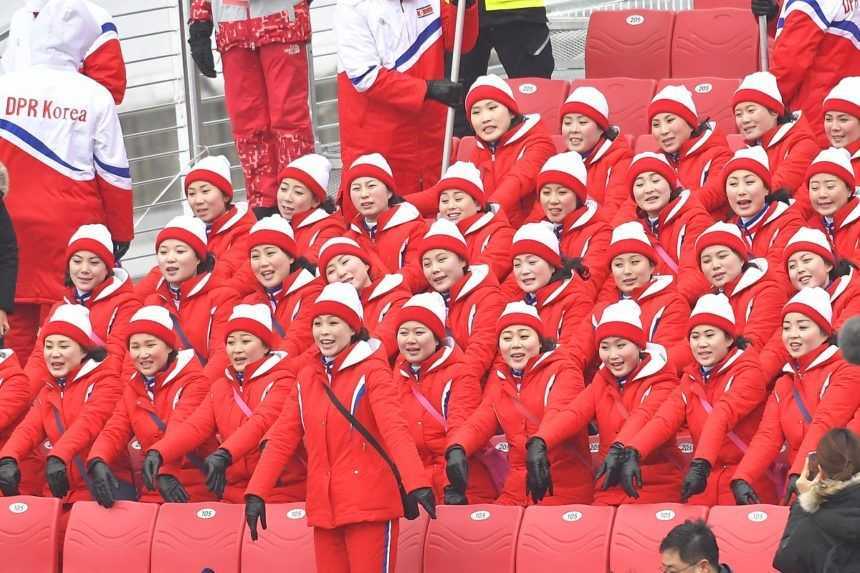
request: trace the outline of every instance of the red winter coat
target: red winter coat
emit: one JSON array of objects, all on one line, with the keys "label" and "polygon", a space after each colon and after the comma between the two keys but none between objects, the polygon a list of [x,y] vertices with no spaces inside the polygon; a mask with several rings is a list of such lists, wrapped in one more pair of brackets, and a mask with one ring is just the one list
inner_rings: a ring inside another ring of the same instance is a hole
[{"label": "red winter coat", "polygon": [[390,369],[377,341],[359,341],[345,349],[333,360],[331,378],[318,354],[299,372],[295,389],[289,396],[277,421],[269,433],[266,448],[246,492],[270,501],[272,488],[285,465],[303,441],[308,455],[307,506],[308,524],[315,527],[334,528],[353,523],[384,521],[403,516],[403,508],[395,479],[389,467],[380,456],[336,409],[323,389],[323,385],[328,385],[340,402],[370,431],[397,466],[407,492],[432,485],[425,473],[403,413],[399,389],[393,383]]},{"label": "red winter coat", "polygon": [[471,217],[458,221],[457,225],[466,240],[467,245],[468,263],[473,264],[488,264],[500,283],[509,275],[512,268],[511,246],[515,231],[503,213],[498,210],[497,206],[493,205],[491,211],[477,214]]},{"label": "red winter coat", "polygon": [[[734,498],[729,484],[744,453],[736,444],[735,438],[748,446],[756,430],[763,411],[766,398],[766,385],[758,369],[758,357],[754,350],[734,349],[718,364],[713,367],[706,378],[697,362],[686,367],[677,386],[662,404],[649,422],[625,445],[636,449],[644,458],[663,445],[674,446],[676,433],[684,427],[689,428],[695,447],[694,457],[709,461],[712,469],[705,491],[691,498],[688,503],[700,505],[734,505]],[[773,494],[774,484],[765,478],[753,485],[757,492]]]},{"label": "red winter coat", "polygon": [[598,211],[598,205],[593,201],[586,201],[586,203],[567,215],[561,224],[560,249],[562,255],[570,259],[580,258],[589,270],[590,279],[597,288],[602,285],[609,271],[608,249],[611,238],[612,227]]},{"label": "red winter coat", "polygon": [[[664,349],[650,344],[645,350],[648,355],[620,388],[618,380],[603,366],[588,387],[575,399],[564,406],[559,412],[544,419],[535,435],[544,439],[551,452],[574,435],[582,435],[591,419],[595,419],[600,432],[600,455],[605,456],[613,442],[620,441],[625,444],[642,429],[677,385],[677,378],[663,356]],[[638,499],[628,497],[620,487],[595,492],[595,503],[602,505],[618,505],[628,503],[650,503],[679,501],[681,474],[678,449],[672,444],[665,445],[650,456],[642,458],[642,472],[644,484]],[[554,475],[554,484],[560,483]],[[593,479],[590,473],[586,479]]]},{"label": "red winter coat", "polygon": [[584,159],[587,170],[587,194],[608,212],[614,211],[627,201],[629,196],[629,188],[627,180],[627,173],[634,154],[623,135],[619,133],[614,140],[601,139],[592,151]]},{"label": "red winter coat", "polygon": [[831,232],[829,226],[825,224],[825,219],[816,213],[807,221],[806,225],[821,230],[827,235],[834,250],[838,257],[847,259],[852,261],[858,259],[857,253],[860,246],[860,198],[854,197],[847,202],[843,207],[836,212],[832,218],[833,231]]},{"label": "red winter coat", "polygon": [[[394,383],[400,390],[400,401],[409,428],[424,466],[426,479],[432,483],[438,500],[444,499],[444,486],[448,484],[445,468],[446,435],[460,426],[472,413],[481,401],[482,391],[479,379],[464,370],[466,359],[464,354],[457,346],[444,346],[421,363],[417,373],[402,355],[398,356],[393,375]],[[467,496],[470,503],[491,503],[497,496],[496,490],[485,469],[479,462],[471,461],[470,481]],[[419,395],[429,404],[429,408],[423,405]]]},{"label": "red winter coat", "polygon": [[380,215],[377,221],[375,238],[371,238],[361,215],[355,217],[346,236],[356,241],[363,248],[375,254],[386,268],[386,272],[403,274],[407,284],[413,292],[420,292],[426,289],[426,283],[420,263],[419,244],[428,228],[426,221],[422,219],[417,209],[409,203],[402,203],[390,208]]},{"label": "red winter coat", "polygon": [[[219,379],[213,382],[206,397],[191,415],[173,430],[149,448],[160,452],[165,464],[160,473],[172,473],[170,466],[188,453],[209,442],[213,436],[231,453],[232,461],[226,472],[227,483],[223,498],[234,503],[241,503],[249,480],[260,458],[259,442],[276,418],[295,383],[294,371],[287,368],[284,353],[275,352],[246,367],[244,382],[240,383],[238,373],[229,367]],[[272,495],[272,501],[285,502],[304,500],[305,491],[305,470],[297,459],[278,472],[280,480]]]},{"label": "red winter coat", "polygon": [[[179,352],[169,369],[158,373],[155,377],[156,388],[154,396],[147,391],[142,375],[137,372],[126,382],[121,399],[91,448],[87,457],[87,466],[94,459],[99,458],[110,466],[126,456],[130,445],[141,455],[152,447],[167,432],[173,432],[194,411],[207,395],[210,384],[192,350],[184,350]],[[172,475],[181,482],[193,501],[214,500],[205,485],[205,472],[187,458],[176,467],[160,472]],[[161,503],[162,499],[159,493],[140,488],[141,501]],[[195,453],[199,462],[218,445],[213,440]],[[152,417],[156,415],[167,428],[163,432]]]},{"label": "red winter coat", "polygon": [[[544,421],[556,414],[573,400],[585,393],[581,372],[558,352],[551,351],[531,358],[521,378],[516,377],[506,365],[498,363],[487,384],[482,401],[474,413],[447,437],[449,446],[460,444],[468,455],[481,451],[500,426],[508,444],[508,457],[510,468],[501,496],[496,500],[497,504],[527,506],[533,504],[526,491],[526,442]],[[582,428],[563,445],[555,444],[550,453],[554,493],[542,501],[542,505],[559,505],[575,503],[590,503],[592,499],[591,461],[588,452],[586,432]]]},{"label": "red winter coat", "polygon": [[792,236],[805,224],[799,210],[779,201],[774,201],[768,206],[760,217],[748,226],[744,225],[738,216],[733,219],[750,246],[750,252],[756,258],[765,258],[777,279],[788,285],[788,279],[785,268],[783,253],[784,248]]},{"label": "red winter coat", "polygon": [[850,144],[845,147],[849,152],[851,154],[852,166],[854,168],[855,178],[860,179],[860,139]]},{"label": "red winter coat", "polygon": [[402,274],[391,274],[374,281],[359,293],[363,309],[365,327],[373,338],[379,339],[384,348],[384,352],[389,359],[393,359],[398,353],[398,347],[396,337],[399,311],[411,296],[410,292]]},{"label": "red winter coat", "polygon": [[706,211],[716,219],[722,219],[727,209],[727,200],[721,177],[724,166],[731,159],[732,154],[724,135],[716,130],[716,122],[708,122],[708,126],[702,135],[688,139],[675,154],[663,154],[675,168],[682,186],[691,190]]},{"label": "red winter coat", "polygon": [[[89,359],[67,376],[64,389],[59,388],[58,381],[49,375],[41,379],[43,384],[30,409],[23,420],[14,430],[0,452],[0,458],[7,457],[20,461],[36,450],[47,437],[51,444],[49,455],[60,458],[66,465],[69,484],[69,491],[63,501],[67,503],[93,499],[81,475],[78,462],[83,466],[83,460],[97,436],[112,413],[122,393],[122,385],[119,376],[120,363],[117,359],[110,357],[101,363]],[[130,474],[127,468],[116,468],[114,474],[118,479],[130,480]],[[47,483],[43,482],[43,496],[51,496]],[[57,423],[58,416],[62,424],[62,431]]]},{"label": "red winter coat", "polygon": [[736,329],[758,350],[762,348],[781,323],[781,310],[788,298],[784,286],[768,275],[769,264],[763,259],[752,259],[755,266],[751,266],[732,282],[725,285],[722,291],[729,299],[734,313]]},{"label": "red winter coat", "polygon": [[772,190],[784,189],[794,196],[805,210],[809,209],[809,198],[807,194],[797,192],[805,188],[805,176],[807,168],[820,151],[818,143],[806,117],[802,112],[797,112],[795,120],[775,127],[763,135],[762,140],[756,144],[760,144],[767,152],[772,182],[770,186]]},{"label": "red winter coat", "polygon": [[294,214],[290,222],[294,232],[298,255],[315,265],[317,264],[319,251],[322,245],[331,238],[344,235],[346,231],[346,223],[340,214],[336,213],[331,214],[320,208],[297,214]]},{"label": "red winter coat", "polygon": [[[746,454],[740,464],[733,479],[742,479],[751,483],[762,475],[777,455],[784,442],[788,442],[790,468],[787,475],[801,474],[807,454],[815,450],[821,437],[832,428],[844,427],[853,417],[860,406],[860,393],[855,389],[860,369],[844,361],[837,347],[825,343],[798,360],[789,362],[768,400],[761,422]],[[805,421],[794,395],[796,389],[812,419],[809,423]]]},{"label": "red winter coat", "polygon": [[[31,381],[21,368],[16,354],[11,349],[1,349],[0,354],[0,406],[0,449],[7,442],[13,431],[22,420],[29,410],[32,402]],[[19,492],[23,495],[41,495],[44,478],[44,461],[34,450],[31,454],[19,460],[19,464],[22,480],[19,486]]]}]

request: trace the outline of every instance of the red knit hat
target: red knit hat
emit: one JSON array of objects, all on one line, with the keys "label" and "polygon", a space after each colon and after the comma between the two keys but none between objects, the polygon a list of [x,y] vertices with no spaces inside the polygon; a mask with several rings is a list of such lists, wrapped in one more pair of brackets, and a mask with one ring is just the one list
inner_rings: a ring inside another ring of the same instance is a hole
[{"label": "red knit hat", "polygon": [[354,180],[361,177],[370,177],[380,181],[393,193],[396,187],[392,169],[386,159],[380,153],[372,153],[367,155],[363,155],[357,158],[352,164],[346,173],[345,180],[347,190]]},{"label": "red knit hat", "polygon": [[827,113],[833,111],[845,113],[860,119],[860,76],[844,77],[829,93],[826,97],[823,103],[823,112]]},{"label": "red knit hat", "polygon": [[686,87],[679,85],[668,85],[658,92],[652,100],[648,108],[648,118],[649,124],[653,119],[655,115],[662,113],[671,113],[681,118],[693,128],[697,127],[698,123],[698,113],[691,93]]},{"label": "red knit hat", "polygon": [[356,289],[347,283],[329,283],[323,289],[311,309],[311,318],[326,314],[337,316],[346,322],[354,332],[359,332],[363,326],[363,308]]},{"label": "red knit hat", "polygon": [[160,244],[167,240],[172,239],[186,243],[196,254],[199,260],[204,261],[207,256],[207,246],[208,242],[206,230],[206,224],[198,218],[185,215],[180,215],[171,219],[163,229],[157,234],[155,249],[157,253]]},{"label": "red knit hat", "polygon": [[68,262],[75,253],[79,251],[88,251],[92,252],[100,258],[109,269],[114,267],[115,261],[113,250],[113,244],[109,230],[104,225],[98,224],[87,224],[78,228],[69,240],[65,254],[66,264],[68,268]]},{"label": "red knit hat", "polygon": [[318,268],[320,273],[323,277],[327,276],[325,272],[328,265],[334,258],[344,255],[349,255],[360,259],[368,265],[372,265],[368,251],[362,249],[358,243],[352,239],[344,237],[333,237],[325,242],[320,249],[318,256]]},{"label": "red knit hat", "polygon": [[433,222],[421,241],[419,245],[419,258],[424,256],[427,251],[434,249],[443,249],[454,253],[468,263],[468,251],[466,242],[456,224],[450,220],[444,219],[438,219]]},{"label": "red knit hat", "polygon": [[611,235],[611,240],[608,252],[608,262],[610,267],[614,258],[620,255],[630,253],[638,253],[647,258],[656,266],[659,260],[656,251],[648,238],[644,228],[640,222],[636,221],[632,221],[620,225],[614,228]]},{"label": "red knit hat", "polygon": [[185,193],[187,194],[189,186],[193,183],[199,181],[204,181],[216,187],[230,199],[232,200],[234,194],[234,190],[231,182],[230,163],[228,159],[224,156],[207,156],[196,163],[192,169],[186,176],[184,186]]},{"label": "red knit hat", "polygon": [[814,175],[824,173],[835,176],[844,181],[847,185],[849,190],[849,194],[853,194],[856,184],[856,177],[852,166],[851,157],[848,151],[843,148],[830,148],[821,151],[812,162],[808,168],[805,177],[806,182],[808,187],[810,180]]},{"label": "red knit hat", "polygon": [[832,324],[832,307],[829,293],[820,287],[804,287],[787,302],[782,310],[782,320],[790,313],[797,312],[807,317],[817,324],[825,333],[830,334],[834,332]]},{"label": "red knit hat", "polygon": [[431,330],[438,341],[443,341],[447,337],[445,325],[447,311],[444,299],[438,292],[428,292],[414,295],[407,301],[399,311],[397,323],[398,328],[407,321],[416,321],[424,325]]},{"label": "red knit hat", "polygon": [[436,187],[439,193],[448,190],[457,190],[462,191],[471,196],[477,205],[481,208],[485,206],[487,201],[485,196],[480,172],[476,166],[469,162],[458,161],[451,165],[437,184]]},{"label": "red knit hat", "polygon": [[93,335],[89,311],[85,306],[74,304],[63,304],[58,306],[45,325],[41,328],[41,333],[44,339],[54,334],[68,337],[80,345],[83,349],[88,350],[96,346]]},{"label": "red knit hat", "polygon": [[652,172],[656,173],[665,179],[669,184],[671,189],[677,188],[680,184],[677,173],[673,167],[668,162],[662,154],[650,152],[644,152],[636,155],[633,159],[628,169],[627,178],[627,184],[632,197],[634,184],[637,178],[642,174],[648,172]]},{"label": "red knit hat", "polygon": [[738,149],[724,167],[722,171],[722,187],[725,189],[727,181],[733,172],[740,170],[747,170],[753,173],[761,179],[767,189],[770,190],[772,183],[768,157],[766,151],[760,146],[755,146]]},{"label": "red knit hat", "polygon": [[540,337],[545,336],[543,323],[535,307],[527,304],[521,301],[516,301],[507,304],[497,322],[496,331],[497,338],[505,329],[515,325],[524,326],[531,328],[537,332]]},{"label": "red knit hat", "polygon": [[239,331],[247,332],[255,336],[261,340],[267,348],[271,348],[274,342],[273,338],[271,311],[268,305],[264,304],[239,304],[234,307],[226,326],[225,333],[225,341],[231,333]]},{"label": "red knit hat", "polygon": [[787,268],[789,258],[799,252],[810,252],[816,254],[830,264],[835,266],[836,259],[826,235],[820,230],[807,227],[800,227],[789,240],[783,251],[783,258],[784,264]]},{"label": "red knit hat", "polygon": [[624,299],[606,307],[595,331],[595,339],[598,343],[604,339],[613,336],[623,338],[632,342],[641,349],[647,345],[647,337],[641,323],[641,309],[637,303],[630,299]]},{"label": "red knit hat", "polygon": [[545,184],[556,184],[561,185],[573,191],[579,204],[583,204],[587,198],[587,173],[585,165],[580,154],[574,151],[554,155],[546,161],[538,175],[536,185],[538,192]]},{"label": "red knit hat", "polygon": [[132,336],[136,334],[149,334],[161,340],[168,346],[173,349],[179,348],[176,335],[173,329],[173,322],[167,309],[160,306],[151,305],[142,307],[134,313],[128,324],[127,331],[126,344],[127,346]]},{"label": "red knit hat", "polygon": [[727,333],[729,337],[734,338],[737,336],[734,313],[732,306],[727,296],[722,293],[716,294],[708,293],[699,298],[689,318],[687,332],[688,336],[691,331],[696,327],[702,325],[712,326],[720,329]]},{"label": "red knit hat", "polygon": [[482,100],[493,100],[505,106],[512,113],[516,115],[520,115],[520,109],[514,97],[513,91],[507,83],[499,77],[494,75],[485,75],[478,78],[472,85],[467,94],[465,101],[465,109],[468,114],[475,103]]},{"label": "red knit hat", "polygon": [[582,86],[574,89],[567,98],[560,109],[560,116],[563,121],[565,115],[576,113],[583,115],[591,119],[604,131],[609,128],[609,106],[604,94],[594,87],[588,86]]},{"label": "red knit hat", "polygon": [[702,253],[707,247],[718,245],[727,247],[736,253],[745,261],[749,258],[750,249],[748,244],[741,234],[739,229],[736,225],[718,221],[706,229],[697,239],[695,244],[696,260],[699,261]]},{"label": "red knit hat", "polygon": [[524,224],[514,235],[510,252],[512,259],[517,256],[525,254],[531,254],[543,258],[551,267],[558,268],[562,265],[559,242],[551,226],[543,222]]},{"label": "red knit hat", "polygon": [[254,248],[258,246],[267,244],[276,246],[280,248],[292,258],[297,258],[297,247],[294,238],[293,231],[289,223],[284,218],[279,215],[271,215],[256,222],[251,228],[247,238],[247,248],[249,252]]},{"label": "red knit hat", "polygon": [[312,192],[319,202],[323,202],[327,196],[327,190],[332,166],[327,158],[319,154],[312,153],[298,158],[282,169],[279,175],[279,181],[289,178],[297,180],[307,187]]},{"label": "red knit hat", "polygon": [[751,102],[756,103],[781,116],[785,111],[785,107],[777,83],[775,76],[769,72],[763,71],[761,72],[755,72],[745,77],[735,92],[732,99],[732,107],[733,109],[743,102]]}]

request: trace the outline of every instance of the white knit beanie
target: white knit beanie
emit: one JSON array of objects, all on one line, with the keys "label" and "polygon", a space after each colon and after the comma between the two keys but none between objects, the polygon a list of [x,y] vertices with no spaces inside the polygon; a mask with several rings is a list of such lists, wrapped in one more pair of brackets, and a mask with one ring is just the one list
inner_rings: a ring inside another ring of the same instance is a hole
[{"label": "white knit beanie", "polygon": [[312,153],[298,158],[282,169],[279,175],[279,182],[287,178],[291,178],[300,182],[313,192],[318,201],[322,202],[326,199],[328,186],[332,167],[331,162],[323,155]]},{"label": "white knit beanie", "polygon": [[779,90],[775,76],[769,72],[761,71],[747,75],[743,80],[733,95],[732,104],[733,109],[743,102],[751,102],[759,104],[769,110],[781,115],[785,112],[782,96]]},{"label": "white knit beanie", "polygon": [[208,182],[220,190],[232,200],[234,192],[231,179],[230,164],[228,158],[222,155],[217,156],[207,156],[197,162],[186,176],[185,181],[185,191],[187,195],[189,185],[195,182],[200,181]]}]

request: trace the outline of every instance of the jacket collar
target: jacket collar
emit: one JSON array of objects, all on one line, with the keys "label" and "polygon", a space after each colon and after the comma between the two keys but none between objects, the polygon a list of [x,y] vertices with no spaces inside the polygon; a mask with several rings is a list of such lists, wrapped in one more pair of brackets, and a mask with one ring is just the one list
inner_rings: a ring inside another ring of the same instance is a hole
[{"label": "jacket collar", "polygon": [[[534,356],[528,360],[526,365],[523,370],[524,374],[533,372],[546,363],[552,357],[556,351],[556,349]],[[497,377],[503,381],[514,377],[509,366],[502,362],[496,372]]]},{"label": "jacket collar", "polygon": [[[158,389],[168,385],[179,376],[192,361],[195,357],[195,351],[192,349],[184,349],[178,351],[171,368],[167,371],[158,373],[155,377]],[[144,378],[139,372],[135,372],[135,378]]]},{"label": "jacket collar", "polygon": [[766,274],[768,270],[768,261],[764,258],[758,258],[748,261],[755,264],[751,266],[732,282],[728,283],[723,290],[730,299],[760,281]]},{"label": "jacket collar", "polygon": [[644,351],[649,356],[641,362],[635,373],[630,379],[631,382],[646,378],[658,373],[666,367],[667,363],[666,349],[660,345],[651,343],[647,343]]},{"label": "jacket collar", "polygon": [[784,139],[792,129],[796,126],[800,119],[802,112],[797,111],[793,120],[784,124],[775,127],[768,133],[763,136],[763,147],[768,148],[776,145]]},{"label": "jacket collar", "polygon": [[591,155],[587,159],[588,164],[592,165],[598,162],[609,150],[621,136],[620,132],[614,140],[604,137],[601,143]]},{"label": "jacket collar", "polygon": [[542,308],[550,304],[560,297],[574,280],[574,276],[573,276],[560,281],[551,282],[535,292],[538,308]]},{"label": "jacket collar", "polygon": [[88,375],[98,368],[103,362],[96,361],[92,359],[89,359],[81,365],[75,374],[71,378],[72,381],[76,381]]},{"label": "jacket collar", "polygon": [[291,223],[295,229],[307,227],[312,225],[329,217],[331,215],[321,208],[310,210],[298,214],[294,214],[292,218]]},{"label": "jacket collar", "polygon": [[305,268],[301,268],[293,273],[284,280],[283,287],[284,296],[291,294],[306,286],[315,280],[316,280],[316,276]]},{"label": "jacket collar", "polygon": [[595,217],[599,205],[593,200],[587,199],[582,206],[573,211],[566,216],[563,223],[565,231],[570,231],[581,228],[587,224]]},{"label": "jacket collar", "polygon": [[367,341],[361,340],[342,352],[336,357],[335,362],[337,367],[337,371],[342,371],[352,366],[356,365],[370,357],[380,348],[381,344],[379,340],[375,339],[371,339]]},{"label": "jacket collar", "polygon": [[[447,340],[443,343],[442,347],[420,364],[420,373],[427,374],[447,365],[454,353],[455,348],[452,341]],[[399,369],[402,375],[406,377],[412,377],[410,363],[404,359],[400,362]]]},{"label": "jacket collar", "polygon": [[248,204],[245,202],[240,202],[233,205],[224,213],[220,216],[212,223],[209,235],[214,236],[229,230],[245,217],[248,212]]},{"label": "jacket collar", "polygon": [[[524,116],[524,121],[508,131],[497,141],[495,148],[497,149],[513,143],[525,137],[531,129],[535,127],[540,120],[540,114],[529,114]],[[487,144],[476,137],[476,143],[479,148],[486,148]]]},{"label": "jacket collar", "polygon": [[490,266],[482,264],[476,264],[469,267],[469,273],[463,277],[460,281],[451,288],[451,295],[453,300],[458,301],[464,298],[485,282],[490,272]]},{"label": "jacket collar", "polygon": [[653,277],[649,283],[633,291],[631,298],[637,301],[642,301],[663,291],[669,287],[674,281],[674,277],[671,275],[657,275]]},{"label": "jacket collar", "polygon": [[[124,287],[127,283],[130,284],[129,274],[123,269],[114,267],[112,276],[105,279],[102,283],[92,290],[89,297],[84,306],[89,307],[96,302],[104,300],[110,297]],[[75,298],[74,293],[75,286],[72,286],[68,294],[64,296],[65,302],[71,304],[78,304]]]},{"label": "jacket collar", "polygon": [[831,480],[824,480],[814,483],[809,490],[798,496],[798,502],[803,509],[808,513],[814,513],[818,511],[823,503],[829,497],[847,488],[860,485],[860,473],[855,473],[851,479],[845,481]]},{"label": "jacket collar", "polygon": [[496,218],[498,210],[498,206],[492,204],[489,211],[482,213],[477,213],[473,216],[463,220],[458,221],[457,225],[459,229],[465,237],[471,234],[482,229],[490,223]]},{"label": "jacket collar", "polygon": [[[266,374],[278,365],[281,361],[287,357],[287,353],[282,351],[272,351],[257,361],[247,366],[244,372],[245,383],[249,382]],[[224,372],[230,380],[237,380],[237,373],[231,365]]]},{"label": "jacket collar", "polygon": [[15,355],[15,353],[12,349],[8,348],[2,348],[0,351],[0,364],[2,364],[8,359]]},{"label": "jacket collar", "polygon": [[[180,300],[185,300],[203,292],[211,279],[212,273],[208,272],[192,277],[181,284],[179,290]],[[171,301],[173,300],[172,294],[166,281],[162,277],[159,281],[157,287],[161,297]]]},{"label": "jacket collar", "polygon": [[852,267],[847,275],[840,276],[834,281],[831,284],[827,289],[830,294],[831,303],[835,302],[848,288],[851,284],[855,277],[855,269]]},{"label": "jacket collar", "polygon": [[384,276],[369,287],[363,290],[369,293],[365,302],[371,301],[386,294],[403,285],[404,279],[401,274],[389,274]]},{"label": "jacket collar", "polygon": [[860,216],[860,198],[854,197],[847,202],[834,216],[834,221],[836,225],[836,228],[840,229],[856,221]]},{"label": "jacket collar", "polygon": [[[377,222],[377,237],[380,232],[385,231],[406,223],[420,219],[420,214],[416,208],[408,202],[404,202],[389,208],[378,217]],[[364,236],[368,236],[368,232],[363,222],[363,218],[359,213],[353,220],[350,225],[351,230]]]},{"label": "jacket collar", "polygon": [[811,370],[827,363],[834,358],[839,351],[838,347],[825,342],[798,359],[789,361],[783,368],[783,372],[791,374],[807,372]]},{"label": "jacket collar", "polygon": [[690,139],[682,145],[682,151],[685,147],[687,151],[683,151],[682,155],[686,157],[690,157],[702,149],[705,144],[710,140],[714,133],[716,122],[712,121],[709,121],[703,134],[694,139]]}]

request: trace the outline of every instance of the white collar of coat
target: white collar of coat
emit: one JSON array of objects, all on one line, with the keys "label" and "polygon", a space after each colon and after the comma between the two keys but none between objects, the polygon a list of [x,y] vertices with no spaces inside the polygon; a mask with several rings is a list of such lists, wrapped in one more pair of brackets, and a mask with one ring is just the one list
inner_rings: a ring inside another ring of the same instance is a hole
[{"label": "white collar of coat", "polygon": [[80,369],[74,378],[75,381],[89,374],[101,365],[105,361],[99,362],[92,359],[88,359]]},{"label": "white collar of coat", "polygon": [[255,371],[251,377],[251,379],[257,378],[269,372],[280,362],[287,356],[287,353],[283,351],[271,351],[269,356]]},{"label": "white collar of coat", "polygon": [[0,351],[0,364],[4,363],[6,360],[15,355],[15,352],[10,348],[2,348]]},{"label": "white collar of coat", "polygon": [[746,270],[741,277],[731,294],[733,296],[750,287],[764,277],[768,270],[768,261],[764,258],[755,258],[749,262],[756,264]]},{"label": "white collar of coat", "polygon": [[573,279],[573,277],[570,277],[561,282],[558,288],[557,288],[547,297],[543,303],[543,307],[547,305],[554,301],[567,287]]},{"label": "white collar of coat", "polygon": [[97,296],[92,300],[94,302],[106,299],[113,294],[125,284],[129,279],[129,274],[123,269],[117,268],[113,270],[113,275],[111,278],[111,283],[99,292]]},{"label": "white collar of coat", "polygon": [[584,204],[585,208],[585,212],[574,221],[570,225],[567,230],[573,230],[581,227],[587,224],[595,215],[599,205],[591,199],[586,199]]},{"label": "white collar of coat", "polygon": [[317,208],[311,213],[306,216],[295,228],[302,228],[313,224],[325,219],[331,215],[321,208]]},{"label": "white collar of coat", "polygon": [[667,365],[667,353],[665,348],[661,345],[650,342],[646,344],[644,351],[650,355],[650,360],[634,377],[632,381],[639,380],[655,374],[662,370]]},{"label": "white collar of coat", "polygon": [[852,267],[847,275],[840,276],[837,280],[837,284],[833,291],[830,298],[832,303],[845,292],[852,281],[854,277],[854,268]]},{"label": "white collar of coat", "polygon": [[389,292],[404,282],[404,277],[400,274],[388,274],[382,278],[373,290],[367,300],[372,300]]},{"label": "white collar of coat", "polygon": [[481,229],[491,222],[495,216],[498,209],[496,204],[491,205],[491,210],[483,214],[464,231],[464,237]]},{"label": "white collar of coat", "polygon": [[860,159],[860,149],[859,149],[852,155],[852,159]]},{"label": "white collar of coat", "polygon": [[615,141],[618,137],[622,137],[619,131],[615,139],[606,138],[596,152],[592,154],[588,161],[589,164],[593,164],[600,160],[605,154],[612,146]]},{"label": "white collar of coat", "polygon": [[286,294],[288,295],[298,290],[315,280],[316,276],[303,267],[299,272],[298,276],[295,278],[288,289]]},{"label": "white collar of coat", "polygon": [[852,210],[840,224],[840,228],[843,228],[849,224],[860,218],[860,203],[859,201]]},{"label": "white collar of coat", "polygon": [[668,288],[674,282],[674,277],[671,275],[657,275],[652,280],[648,287],[641,293],[637,300],[641,301]]},{"label": "white collar of coat", "polygon": [[780,142],[791,130],[797,123],[801,116],[802,112],[798,111],[793,113],[795,114],[795,119],[780,126],[767,146],[769,148],[774,146]]},{"label": "white collar of coat", "polygon": [[371,356],[381,345],[381,342],[377,339],[371,339],[367,341],[362,340],[356,343],[338,369],[340,371],[355,365]]},{"label": "white collar of coat", "polygon": [[392,207],[397,210],[385,224],[383,230],[387,230],[408,222],[420,219],[420,212],[411,203],[405,202]]},{"label": "white collar of coat", "polygon": [[228,230],[238,223],[248,212],[248,206],[247,202],[239,202],[234,204],[236,211],[218,230],[218,234],[222,233]]},{"label": "white collar of coat", "polygon": [[453,352],[453,345],[452,341],[447,340],[443,342],[444,346],[443,352],[441,356],[429,366],[427,372],[431,372],[445,363]]},{"label": "white collar of coat", "polygon": [[190,298],[195,295],[202,291],[211,278],[212,274],[211,272],[207,272],[187,294],[186,297]]},{"label": "white collar of coat", "polygon": [[790,205],[785,204],[781,201],[777,201],[777,205],[773,211],[763,223],[763,226],[768,224],[779,218],[782,215],[789,209]]},{"label": "white collar of coat", "polygon": [[[812,361],[806,369],[806,371],[809,371],[826,361],[839,351],[838,345],[831,345],[821,353],[816,359]],[[784,373],[792,374],[796,373],[790,361],[784,365],[783,370]]]},{"label": "white collar of coat", "polygon": [[[532,364],[528,367],[528,371],[532,371],[537,367],[556,351],[557,348],[541,354],[539,358]],[[507,379],[507,375],[502,370],[496,369],[496,374],[497,378],[503,380]]]},{"label": "white collar of coat", "polygon": [[733,355],[718,369],[717,373],[722,372],[728,368],[738,360],[743,354],[744,350],[740,349],[736,349]]},{"label": "white collar of coat", "polygon": [[716,125],[716,121],[709,121],[705,131],[686,153],[685,155],[689,157],[691,155],[696,152],[700,148],[710,139],[714,132]]},{"label": "white collar of coat", "polygon": [[459,292],[455,300],[459,301],[465,297],[484,281],[490,272],[490,266],[483,264],[476,264],[474,265],[470,265],[469,269],[470,275],[463,287]]},{"label": "white collar of coat", "polygon": [[687,189],[683,189],[680,193],[677,200],[675,204],[667,215],[663,224],[664,225],[670,222],[680,211],[683,207],[689,200],[691,196],[691,192]]},{"label": "white collar of coat", "polygon": [[[540,114],[524,114],[524,120],[517,128],[516,132],[503,145],[507,145],[515,142],[525,136],[540,120]],[[478,147],[485,148],[485,144],[478,138],[476,138],[476,143]]]},{"label": "white collar of coat", "polygon": [[177,352],[177,355],[175,361],[174,366],[165,378],[161,385],[163,387],[170,383],[191,361],[195,357],[195,353],[194,349],[184,349]]}]

